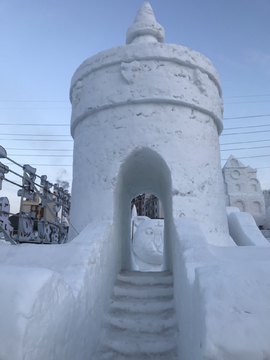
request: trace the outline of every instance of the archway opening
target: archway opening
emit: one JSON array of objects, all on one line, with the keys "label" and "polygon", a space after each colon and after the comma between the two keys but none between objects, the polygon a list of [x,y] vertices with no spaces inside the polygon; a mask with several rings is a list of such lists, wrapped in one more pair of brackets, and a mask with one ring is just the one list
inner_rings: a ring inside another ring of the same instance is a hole
[{"label": "archway opening", "polygon": [[115,232],[121,244],[121,269],[134,269],[134,265],[131,253],[131,213],[130,209],[131,201],[139,194],[153,194],[162,202],[164,214],[164,236],[163,269],[172,269],[171,262],[171,254],[170,235],[173,227],[172,206],[172,189],[171,172],[163,158],[156,152],[148,148],[141,148],[135,150],[125,159],[120,168],[117,178],[114,194],[114,218]]}]

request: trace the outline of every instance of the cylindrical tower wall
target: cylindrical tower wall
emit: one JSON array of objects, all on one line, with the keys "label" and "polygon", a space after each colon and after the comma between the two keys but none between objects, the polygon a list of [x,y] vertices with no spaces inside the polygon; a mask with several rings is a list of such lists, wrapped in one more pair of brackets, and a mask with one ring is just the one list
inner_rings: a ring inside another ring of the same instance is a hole
[{"label": "cylindrical tower wall", "polygon": [[138,148],[147,147],[161,155],[171,171],[172,185],[172,200],[174,217],[191,217],[199,222],[210,243],[225,245],[228,237],[223,185],[221,172],[218,134],[222,131],[222,108],[221,89],[218,76],[210,61],[200,54],[179,45],[162,44],[157,42],[126,45],[105,51],[87,60],[81,65],[73,76],[70,93],[72,105],[71,131],[74,138],[74,159],[71,222],[78,231],[95,219],[113,219],[113,193],[120,166],[131,152]]}]

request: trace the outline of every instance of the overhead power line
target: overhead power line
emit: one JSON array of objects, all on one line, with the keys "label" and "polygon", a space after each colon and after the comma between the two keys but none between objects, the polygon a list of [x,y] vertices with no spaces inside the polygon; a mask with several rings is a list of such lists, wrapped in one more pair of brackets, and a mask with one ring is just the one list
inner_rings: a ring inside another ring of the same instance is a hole
[{"label": "overhead power line", "polygon": [[57,137],[71,136],[70,134],[66,135],[58,134],[21,134],[5,133],[1,133],[1,135],[10,136],[37,136],[52,137],[59,136]]},{"label": "overhead power line", "polygon": [[225,128],[224,131],[228,130],[243,129],[249,128],[260,127],[270,126],[270,124],[263,124],[259,125],[245,126],[237,127],[229,128]]},{"label": "overhead power line", "polygon": [[0,123],[0,125],[7,126],[53,126],[51,127],[56,126],[70,126],[70,124],[45,124],[31,123],[33,124],[29,123]]},{"label": "overhead power line", "polygon": [[248,148],[250,147],[242,148],[226,149],[221,149],[221,151],[229,151],[244,150],[248,150],[257,149],[266,148],[270,148],[270,146],[261,146],[259,147],[254,147]]},{"label": "overhead power line", "polygon": [[222,134],[219,136],[224,136],[237,135],[248,134],[261,133],[270,132],[270,130],[258,130],[260,131],[245,132],[232,133],[228,134]]},{"label": "overhead power line", "polygon": [[[267,157],[269,157],[270,155],[270,154],[265,154],[267,155],[262,155],[252,156],[238,157],[236,158],[239,159],[254,158]],[[227,159],[220,159],[223,161],[229,160]]]},{"label": "overhead power line", "polygon": [[43,155],[31,154],[9,154],[10,157],[14,156],[27,157],[73,157],[73,155],[65,155],[59,154],[61,155],[52,154],[46,155],[48,154]]},{"label": "overhead power line", "polygon": [[5,141],[3,140],[7,141],[8,140],[8,141],[12,140],[17,141],[31,141],[42,142],[40,141],[45,142],[73,142],[73,140],[63,140],[59,139],[59,140],[41,139],[16,139],[12,138],[12,139],[0,139],[0,141]]},{"label": "overhead power line", "polygon": [[[1,135],[8,136],[48,136],[50,137],[57,136],[61,137],[66,136],[72,136],[69,134],[65,134],[67,135],[61,134],[21,134],[5,133],[1,133]],[[244,129],[260,127],[270,126],[270,124],[260,124],[260,125],[242,126],[235,127],[229,128],[225,128],[224,131],[231,130]],[[242,132],[244,133],[239,132],[234,134],[252,134],[253,132]],[[254,134],[256,132],[266,132],[270,130],[267,130],[261,131],[257,130],[259,131],[254,131]],[[232,134],[220,134],[223,135],[234,135]]]},{"label": "overhead power line", "polygon": [[[51,166],[66,167],[70,167],[73,165],[71,164],[31,164],[31,166]],[[10,163],[6,163],[6,165],[11,165],[13,164],[11,161]]]},{"label": "overhead power line", "polygon": [[[44,110],[66,109],[71,109],[71,105],[68,107],[0,107],[0,110]],[[262,103],[266,103],[270,102],[269,100],[264,100],[260,101],[249,101],[231,102],[227,102],[223,103],[226,105],[239,104],[243,104]]]},{"label": "overhead power line", "polygon": [[270,104],[270,101],[268,100],[263,100],[261,101],[247,101],[231,102],[224,102],[225,105],[238,104],[244,104],[259,103],[267,103],[269,102]]},{"label": "overhead power line", "polygon": [[4,149],[9,150],[16,150],[23,151],[21,150],[26,151],[73,151],[73,149],[46,149],[48,148],[44,149],[33,149],[35,148],[28,149],[22,148],[24,149],[20,148],[9,148],[7,147]]},{"label": "overhead power line", "polygon": [[262,115],[257,115],[245,116],[235,117],[223,118],[223,120],[229,120],[240,119],[251,118],[262,117],[266,117],[270,116],[270,114],[260,114]]},{"label": "overhead power line", "polygon": [[[14,123],[7,122],[3,123],[0,123],[0,126],[37,126],[56,127],[61,126],[66,127],[71,125],[69,124],[65,124],[55,123],[51,124],[45,123]],[[270,114],[261,114],[257,115],[244,116],[236,117],[231,117],[223,118],[223,120],[229,120],[242,119],[251,118],[266,117],[270,116]]]},{"label": "overhead power line", "polygon": [[230,96],[226,96],[222,98],[241,98],[245,97],[243,98],[248,97],[261,97],[270,96],[270,94],[264,94],[260,95],[242,95]]},{"label": "overhead power line", "polygon": [[226,145],[232,145],[239,144],[252,143],[261,142],[270,141],[270,139],[262,139],[264,140],[259,140],[243,141],[238,142],[226,143],[220,144],[221,146]]},{"label": "overhead power line", "polygon": [[36,102],[40,103],[42,102],[45,103],[55,103],[60,102],[69,103],[69,101],[65,100],[0,100],[0,102],[19,102],[24,103],[22,102],[38,103]]},{"label": "overhead power line", "polygon": [[37,107],[33,108],[35,107],[15,107],[17,108],[13,107],[0,107],[0,110],[15,110],[13,109],[20,110],[45,110],[50,109],[48,110],[55,109],[53,110],[58,109],[69,109],[70,111],[71,106],[69,107],[47,107],[43,108]]},{"label": "overhead power line", "polygon": [[[1,99],[0,102],[43,102],[48,103],[59,102],[64,102],[69,103],[69,101],[67,100],[13,100],[7,99],[9,100],[5,100]],[[225,96],[222,98],[240,98],[257,97],[261,97],[270,96],[270,94],[256,94],[254,95],[239,95]]]},{"label": "overhead power line", "polygon": [[[13,154],[9,154],[10,157],[14,156],[27,157],[73,157],[73,155],[53,154]],[[270,145],[268,146],[251,147],[239,148],[223,149],[219,150],[222,152],[227,151],[249,150],[266,148],[270,148]],[[74,151],[72,150],[49,150],[52,151]],[[36,149],[37,150],[35,151],[40,151],[42,150],[47,151],[50,149]],[[15,149],[25,151],[26,149]],[[28,150],[35,150],[35,149],[27,149]]]}]

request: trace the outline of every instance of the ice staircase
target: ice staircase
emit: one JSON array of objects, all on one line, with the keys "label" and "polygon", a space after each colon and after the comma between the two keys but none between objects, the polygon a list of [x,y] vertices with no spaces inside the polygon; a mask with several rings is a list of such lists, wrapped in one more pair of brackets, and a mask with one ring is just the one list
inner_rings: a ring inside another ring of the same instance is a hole
[{"label": "ice staircase", "polygon": [[108,313],[105,316],[104,322],[99,344],[95,353],[92,359],[99,360],[124,360],[128,359],[132,360],[139,359],[172,360],[177,360],[176,347],[178,333],[173,300],[173,278],[171,273],[167,271],[161,272],[152,272],[122,271],[118,276],[113,292]]}]

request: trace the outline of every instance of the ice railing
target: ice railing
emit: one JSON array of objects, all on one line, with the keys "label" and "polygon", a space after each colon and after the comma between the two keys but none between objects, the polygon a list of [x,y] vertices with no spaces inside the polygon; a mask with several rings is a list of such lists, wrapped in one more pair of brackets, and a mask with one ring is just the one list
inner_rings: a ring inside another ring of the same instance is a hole
[{"label": "ice railing", "polygon": [[[53,184],[48,181],[46,175],[40,176],[36,174],[36,169],[27,164],[22,166],[7,156],[6,150],[0,145],[0,159],[7,159],[22,171],[22,175],[0,162],[0,190],[2,190],[2,185],[3,181],[9,182],[15,186],[21,188],[16,192],[20,199],[20,208],[18,213],[14,214],[10,212],[10,205],[8,197],[0,197],[0,239],[8,241],[12,244],[26,243],[61,244],[67,241],[68,228],[70,224],[67,220],[69,216],[71,195],[58,184]],[[35,202],[36,211],[25,212],[24,210],[27,205],[27,201],[31,202]],[[10,173],[14,174],[16,179],[19,178],[18,182],[10,180],[5,176]],[[40,179],[40,184],[36,183],[36,179]],[[60,213],[60,217],[56,216]]]}]

